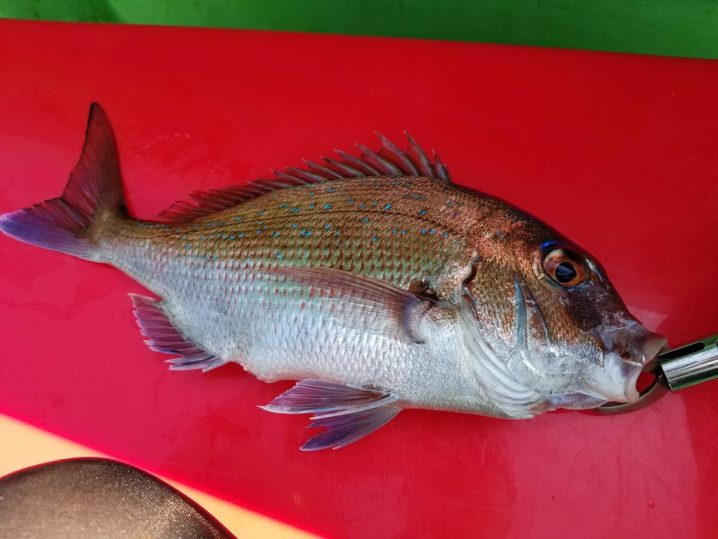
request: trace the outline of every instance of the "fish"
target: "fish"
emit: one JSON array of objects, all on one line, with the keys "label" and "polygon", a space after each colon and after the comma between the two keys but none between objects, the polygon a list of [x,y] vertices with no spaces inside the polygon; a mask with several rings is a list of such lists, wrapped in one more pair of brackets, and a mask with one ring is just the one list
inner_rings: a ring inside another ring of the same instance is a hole
[{"label": "fish", "polygon": [[154,221],[134,220],[125,207],[117,144],[108,118],[100,104],[92,103],[82,153],[60,197],[0,216],[0,231],[16,240],[118,268],[156,296],[130,294],[137,324],[150,349],[168,355],[169,369],[210,371],[233,361],[264,382],[291,380],[297,383],[261,408],[278,414],[308,414],[315,433],[300,449],[307,451],[344,447],[379,429],[404,409],[421,408],[513,419],[531,418],[556,409],[592,409],[609,401],[632,402],[640,398],[635,385],[642,370],[665,346],[667,339],[646,329],[629,311],[596,258],[550,226],[504,201],[457,184],[437,153],[427,153],[408,133],[406,150],[377,133],[382,147],[375,151],[359,144],[355,153],[336,150],[336,156],[275,172],[274,177],[194,193],[169,207]]}]

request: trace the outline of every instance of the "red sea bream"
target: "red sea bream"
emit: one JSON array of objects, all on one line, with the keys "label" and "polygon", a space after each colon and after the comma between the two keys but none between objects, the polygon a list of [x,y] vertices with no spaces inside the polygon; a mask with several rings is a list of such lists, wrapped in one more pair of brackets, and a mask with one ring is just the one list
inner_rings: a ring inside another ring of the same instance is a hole
[{"label": "red sea bream", "polygon": [[307,450],[342,447],[378,429],[404,408],[427,408],[509,418],[529,418],[549,410],[594,408],[608,401],[636,401],[636,380],[643,367],[665,346],[665,339],[646,330],[627,310],[596,259],[542,222],[499,200],[458,186],[437,156],[430,157],[409,137],[406,151],[380,136],[382,147],[376,152],[359,145],[360,156],[338,151],[337,157],[276,173],[276,178],[195,194],[165,211],[159,222],[134,221],[124,207],[118,157],[113,133],[103,109],[93,104],[82,154],[61,197],[0,216],[0,230],[25,242],[113,266],[134,278],[161,299],[132,295],[137,322],[151,349],[170,355],[171,370],[213,369],[234,361],[263,381],[298,380],[296,385],[263,408],[271,412],[312,414],[312,426],[324,429],[302,447]]}]

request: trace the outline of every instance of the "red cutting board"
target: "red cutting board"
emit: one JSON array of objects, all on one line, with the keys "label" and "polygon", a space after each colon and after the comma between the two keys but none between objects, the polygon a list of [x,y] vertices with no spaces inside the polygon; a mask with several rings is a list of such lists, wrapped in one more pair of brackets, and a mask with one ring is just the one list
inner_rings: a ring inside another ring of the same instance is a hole
[{"label": "red cutting board", "polygon": [[[103,104],[115,127],[130,208],[139,217],[150,218],[191,191],[245,181],[358,142],[375,145],[373,129],[399,140],[405,128],[426,147],[438,150],[457,182],[501,197],[547,221],[597,255],[632,311],[650,328],[666,334],[674,345],[718,330],[718,62],[415,40],[188,29],[1,21],[0,26],[0,212],[14,210],[59,195],[80,151],[90,101]],[[167,371],[162,355],[147,350],[135,326],[127,293],[144,290],[117,270],[0,238],[0,411],[120,458],[308,530],[332,537],[713,537],[718,526],[717,383],[668,396],[647,410],[611,418],[564,412],[515,422],[458,414],[408,410],[372,436],[341,450],[307,454],[296,450],[306,437],[306,418],[271,415],[259,409],[290,384],[264,384],[231,365],[209,373]]]}]

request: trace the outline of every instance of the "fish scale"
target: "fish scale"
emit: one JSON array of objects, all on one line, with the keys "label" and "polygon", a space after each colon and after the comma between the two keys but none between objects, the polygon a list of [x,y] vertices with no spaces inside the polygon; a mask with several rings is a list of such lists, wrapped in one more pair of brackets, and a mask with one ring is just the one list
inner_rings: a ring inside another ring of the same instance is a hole
[{"label": "fish scale", "polygon": [[[138,228],[135,221],[119,221],[108,236],[111,240],[105,248],[107,255],[143,281],[152,282],[154,276],[142,272],[134,273],[130,264],[137,259],[132,250],[133,242],[148,240],[166,255],[189,258],[188,265],[200,272],[213,261],[230,260],[239,262],[239,270],[250,271],[282,265],[324,265],[386,280],[400,286],[408,286],[412,280],[429,276],[441,282],[441,272],[451,265],[468,266],[472,253],[465,237],[460,235],[466,218],[454,209],[442,212],[434,210],[421,213],[425,205],[413,200],[405,202],[380,202],[379,197],[389,200],[400,200],[410,191],[405,187],[392,196],[386,195],[397,183],[395,178],[382,178],[364,186],[365,180],[344,180],[331,182],[332,193],[325,193],[330,184],[303,186],[262,196],[246,208],[241,206],[213,216],[210,220],[167,230],[164,225],[157,225],[157,231],[144,225]],[[408,187],[422,188],[428,193],[437,180],[416,178]],[[316,198],[319,206],[332,205],[329,209],[308,209],[292,213],[292,207],[308,207],[306,200]],[[341,204],[349,195],[355,200],[354,204]],[[372,206],[383,208],[391,203],[391,210],[371,210]],[[463,260],[457,263],[454,259],[463,252]],[[288,199],[294,205],[285,207]]]},{"label": "fish scale", "polygon": [[637,399],[635,383],[643,364],[655,356],[666,340],[647,331],[627,310],[596,261],[555,230],[502,201],[456,186],[436,154],[431,159],[410,136],[406,152],[381,135],[382,148],[377,152],[360,145],[360,157],[338,151],[338,158],[276,173],[277,177],[193,194],[162,212],[163,223],[132,220],[124,206],[116,145],[106,114],[93,104],[82,154],[61,197],[0,216],[0,230],[21,241],[117,267],[151,290],[159,299],[131,294],[137,323],[151,350],[174,356],[168,360],[173,370],[209,370],[234,361],[264,381],[299,380],[296,385],[263,408],[274,413],[313,413],[311,426],[324,429],[302,447],[309,450],[344,447],[382,426],[402,409],[414,407],[476,413],[505,418],[528,418],[554,408],[594,408],[609,400]]},{"label": "fish scale", "polygon": [[[167,300],[165,306],[181,332],[214,354],[237,361],[265,381],[286,378],[319,378],[393,388],[409,402],[422,399],[420,387],[427,393],[435,392],[425,380],[419,385],[412,378],[412,363],[420,366],[415,377],[421,378],[423,362],[432,359],[425,351],[400,341],[337,324],[322,303],[308,299],[306,288],[289,281],[267,278],[264,272],[280,266],[326,266],[387,281],[406,288],[414,281],[428,278],[436,282],[451,280],[456,289],[472,258],[465,239],[457,234],[463,216],[450,206],[450,211],[424,211],[426,198],[432,190],[446,191],[434,178],[399,179],[386,177],[373,180],[338,180],[326,184],[301,186],[274,192],[231,209],[170,230],[158,223],[156,230],[129,220],[117,222],[102,249],[105,258]],[[444,193],[448,201],[457,199],[457,193]],[[281,329],[302,326],[302,333]],[[460,250],[465,252],[462,262],[456,259]],[[413,388],[402,392],[404,382]],[[198,325],[197,318],[212,322]]]}]

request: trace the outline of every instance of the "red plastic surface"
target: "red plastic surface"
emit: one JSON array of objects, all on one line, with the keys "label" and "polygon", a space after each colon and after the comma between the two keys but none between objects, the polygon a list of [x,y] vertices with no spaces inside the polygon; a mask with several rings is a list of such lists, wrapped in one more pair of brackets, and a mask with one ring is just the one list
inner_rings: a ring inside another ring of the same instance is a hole
[{"label": "red plastic surface", "polygon": [[[500,196],[546,220],[600,258],[634,314],[677,344],[718,330],[718,210],[718,66],[715,62],[423,41],[183,29],[4,22],[0,31],[0,213],[58,196],[79,154],[89,102],[102,102],[115,126],[130,206],[137,216],[149,218],[188,192],[267,175],[267,171],[371,140],[375,129],[397,139],[406,128],[425,146],[438,149],[458,182]],[[148,351],[137,331],[126,293],[144,291],[117,270],[0,238],[0,411],[301,527],[330,536],[615,537],[714,537],[718,527],[717,382],[670,395],[648,410],[611,418],[563,412],[516,422],[449,413],[408,411],[370,437],[342,450],[308,454],[296,450],[306,436],[306,417],[275,416],[258,409],[290,384],[263,384],[233,365],[205,374],[168,372],[160,354]]]}]

